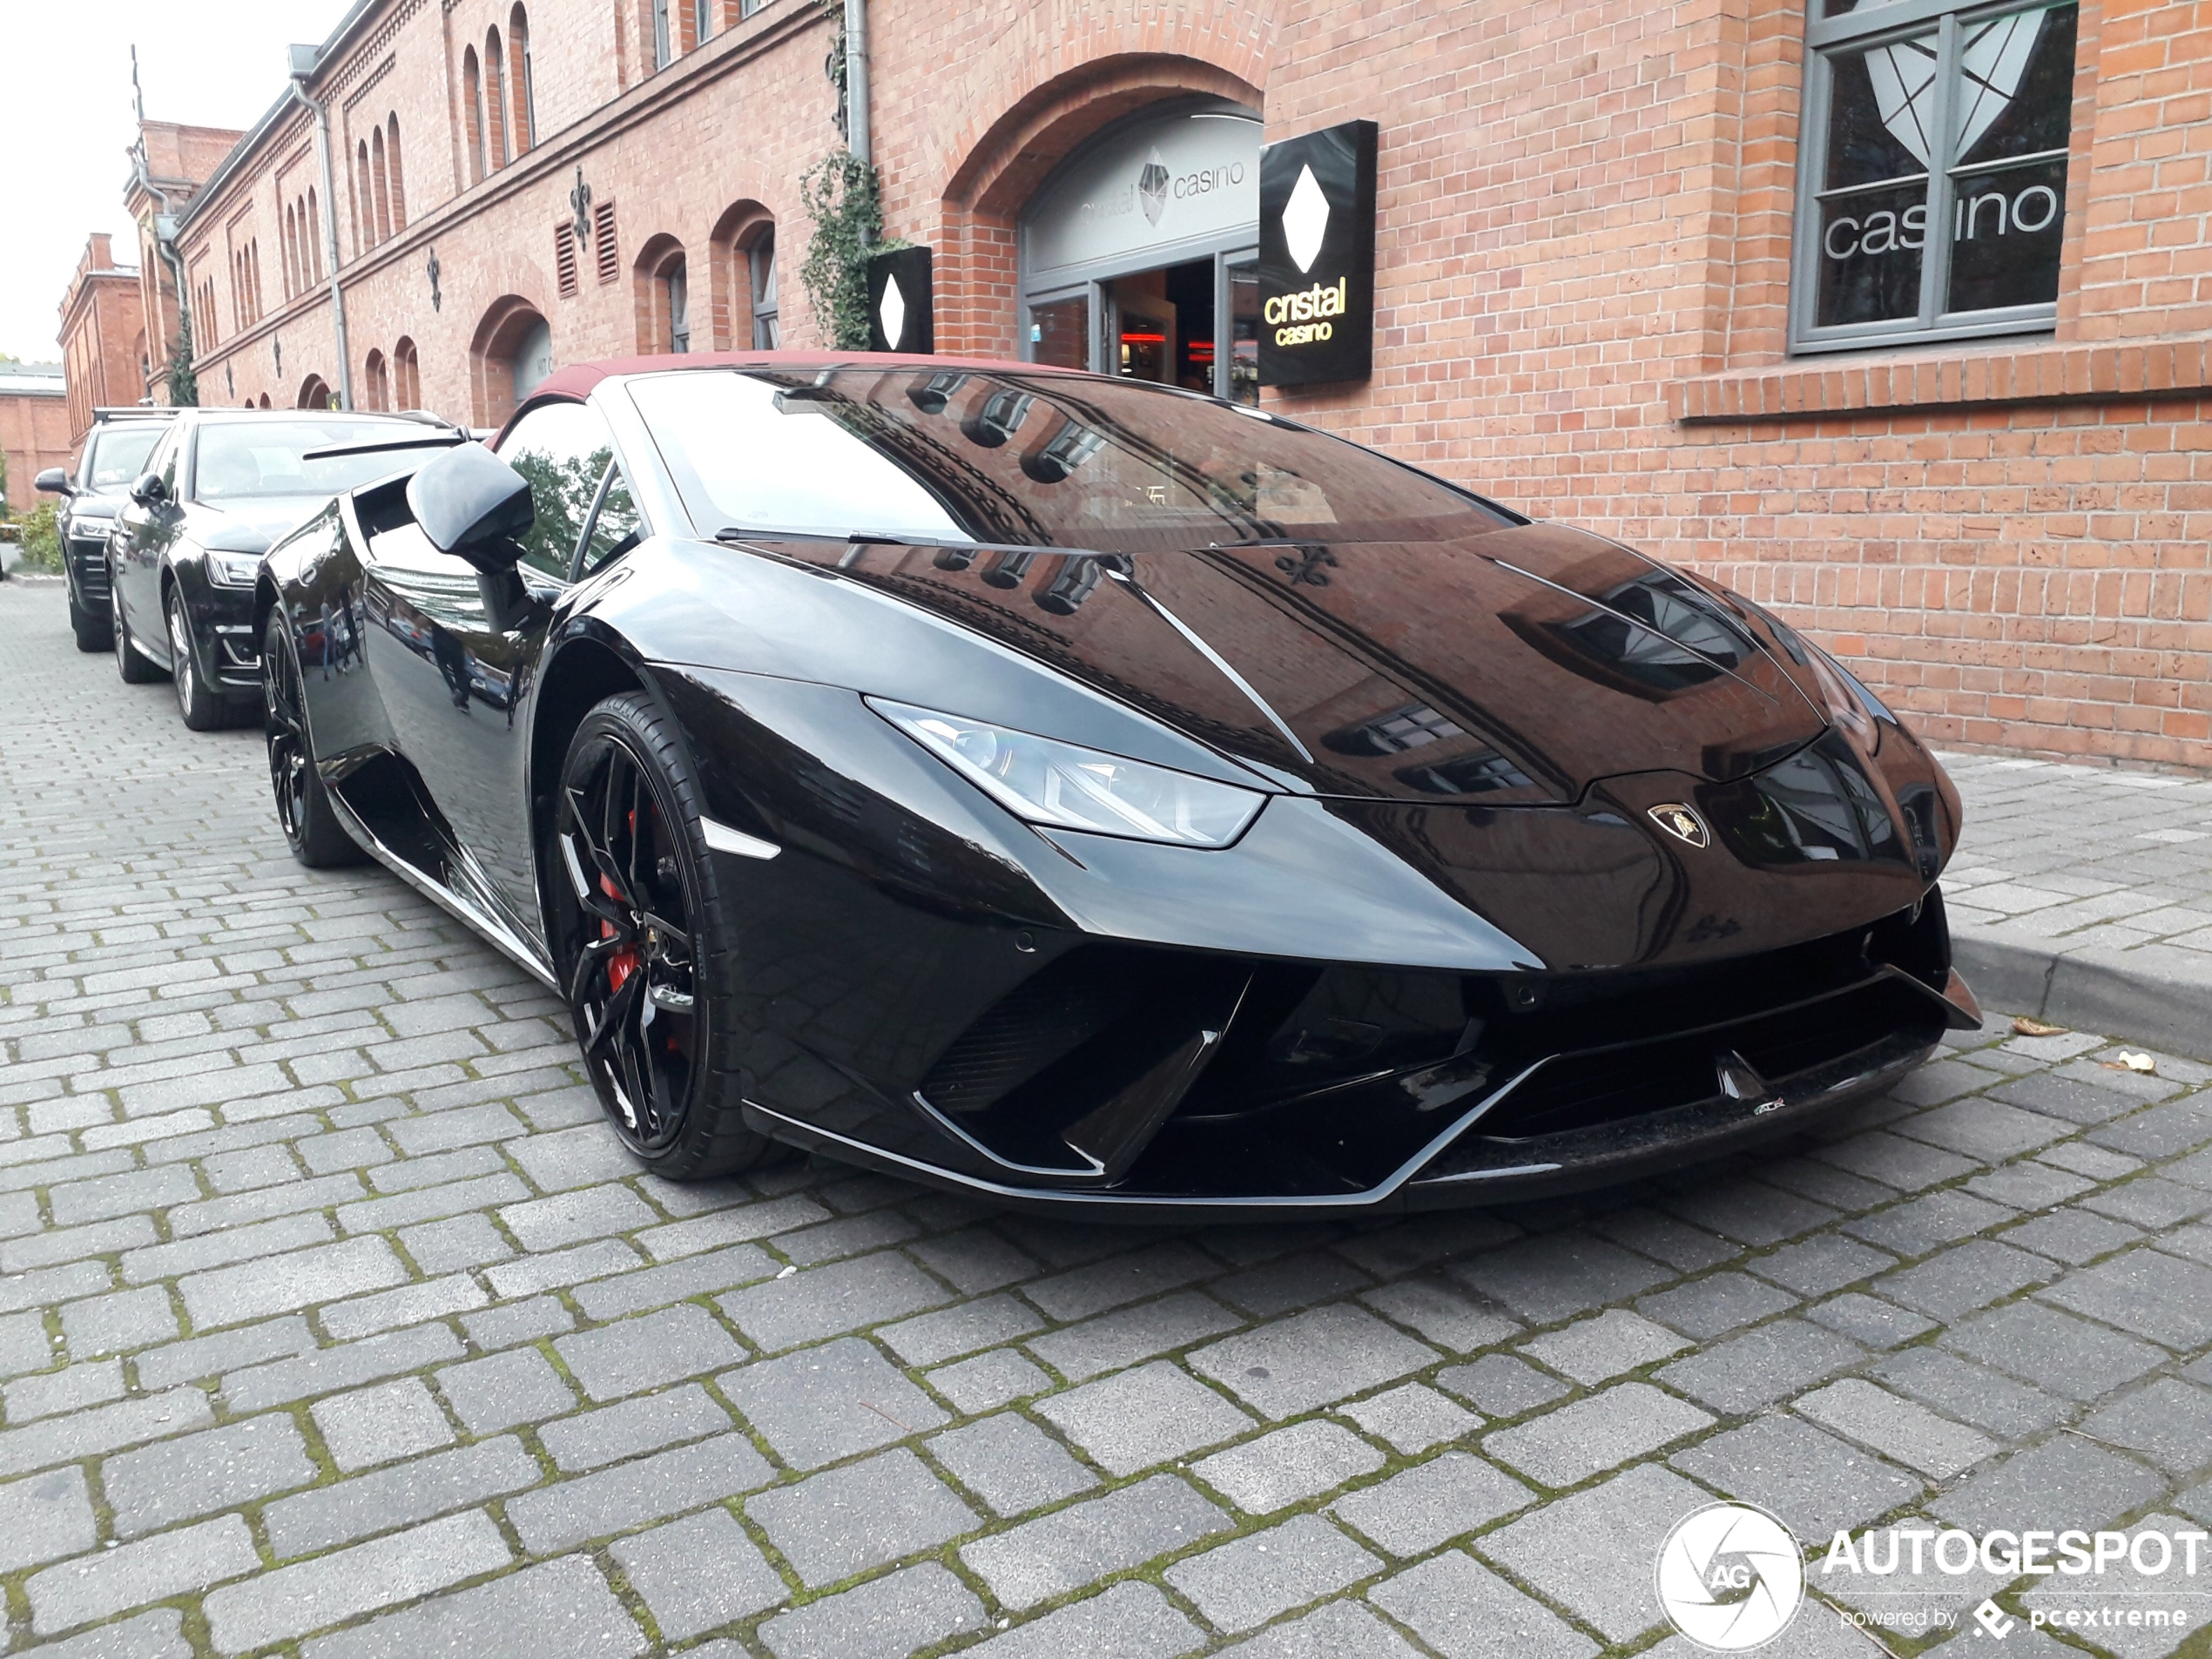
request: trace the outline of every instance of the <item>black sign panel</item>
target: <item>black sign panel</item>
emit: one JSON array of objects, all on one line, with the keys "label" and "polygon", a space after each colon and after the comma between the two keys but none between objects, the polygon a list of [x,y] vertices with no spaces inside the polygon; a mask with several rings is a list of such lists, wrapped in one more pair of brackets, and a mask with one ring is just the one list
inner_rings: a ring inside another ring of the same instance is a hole
[{"label": "black sign panel", "polygon": [[910,246],[875,253],[867,262],[867,290],[870,351],[914,354],[934,354],[933,251],[927,246]]},{"label": "black sign panel", "polygon": [[1265,146],[1260,161],[1259,379],[1262,385],[1288,387],[1365,379],[1372,371],[1377,124],[1359,120]]}]

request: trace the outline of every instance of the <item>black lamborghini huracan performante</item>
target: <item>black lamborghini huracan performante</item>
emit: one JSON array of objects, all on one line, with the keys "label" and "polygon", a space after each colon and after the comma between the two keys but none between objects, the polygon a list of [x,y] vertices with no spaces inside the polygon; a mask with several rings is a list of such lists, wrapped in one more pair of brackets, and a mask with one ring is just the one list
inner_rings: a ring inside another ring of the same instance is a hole
[{"label": "black lamborghini huracan performante", "polygon": [[648,1167],[678,1180],[739,1170],[785,1144],[1020,1204],[1144,1215],[1352,1214],[1548,1195],[1693,1162],[1797,1129],[1891,1084],[1979,1012],[1952,966],[1938,879],[1960,829],[1958,794],[1913,733],[1843,667],[1758,606],[1599,536],[1530,520],[1374,452],[1258,410],[1131,381],[1002,362],[771,354],[636,360],[556,373],[487,448],[447,434],[311,518],[270,551],[257,589],[270,767],[284,831],[310,866],[372,854],[476,927],[564,996],[612,1129]]}]

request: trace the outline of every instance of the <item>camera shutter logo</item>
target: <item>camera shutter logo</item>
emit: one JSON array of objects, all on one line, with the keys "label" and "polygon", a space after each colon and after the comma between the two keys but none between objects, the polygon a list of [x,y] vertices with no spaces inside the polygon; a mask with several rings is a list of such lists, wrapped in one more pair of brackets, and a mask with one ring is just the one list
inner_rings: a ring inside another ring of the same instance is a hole
[{"label": "camera shutter logo", "polygon": [[1787,1628],[1804,1599],[1804,1571],[1802,1549],[1783,1522],[1766,1512],[1748,1505],[1722,1502],[1696,1510],[1676,1524],[1660,1548],[1654,1580],[1661,1605],[1678,1631],[1700,1649],[1720,1653],[1745,1652],[1766,1644]]}]

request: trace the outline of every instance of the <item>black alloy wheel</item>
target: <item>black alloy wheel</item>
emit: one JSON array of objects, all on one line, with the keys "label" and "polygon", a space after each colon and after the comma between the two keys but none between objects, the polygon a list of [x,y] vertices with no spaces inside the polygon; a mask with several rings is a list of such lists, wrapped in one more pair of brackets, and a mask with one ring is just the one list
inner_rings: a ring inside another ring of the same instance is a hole
[{"label": "black alloy wheel", "polygon": [[315,763],[307,723],[302,678],[295,649],[280,616],[273,610],[266,625],[263,650],[264,730],[274,804],[286,839],[298,861],[311,869],[341,867],[361,863],[366,855],[338,819]]},{"label": "black alloy wheel", "polygon": [[633,1155],[667,1179],[698,1179],[759,1163],[774,1148],[743,1125],[740,1079],[724,1060],[737,1050],[737,1034],[727,1028],[735,954],[721,942],[713,873],[704,840],[697,789],[673,730],[642,693],[625,693],[600,703],[577,728],[563,766],[546,873],[563,915],[562,977],[588,1073],[616,1132]]},{"label": "black alloy wheel", "polygon": [[172,664],[171,676],[181,718],[188,729],[202,732],[224,726],[227,711],[221,692],[208,685],[200,671],[192,643],[186,610],[179,590],[172,585],[165,598],[165,612]]},{"label": "black alloy wheel", "polygon": [[110,597],[111,637],[119,677],[124,683],[133,685],[152,684],[162,678],[161,671],[138,651],[133,643],[123,610],[118,588],[111,571]]}]

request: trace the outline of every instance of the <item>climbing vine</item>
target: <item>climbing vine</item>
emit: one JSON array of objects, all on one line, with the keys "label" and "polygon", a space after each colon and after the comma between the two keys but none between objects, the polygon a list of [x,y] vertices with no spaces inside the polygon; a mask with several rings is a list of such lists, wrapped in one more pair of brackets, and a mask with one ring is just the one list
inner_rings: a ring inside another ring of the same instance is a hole
[{"label": "climbing vine", "polygon": [[[867,266],[871,254],[909,246],[903,239],[884,239],[880,176],[875,168],[842,146],[820,158],[800,177],[800,199],[813,227],[806,255],[798,272],[826,343],[840,351],[866,350],[869,342]],[[825,73],[837,91],[836,121],[840,135],[848,137],[844,0],[816,0],[822,13],[837,23],[837,36],[825,64]]]}]

